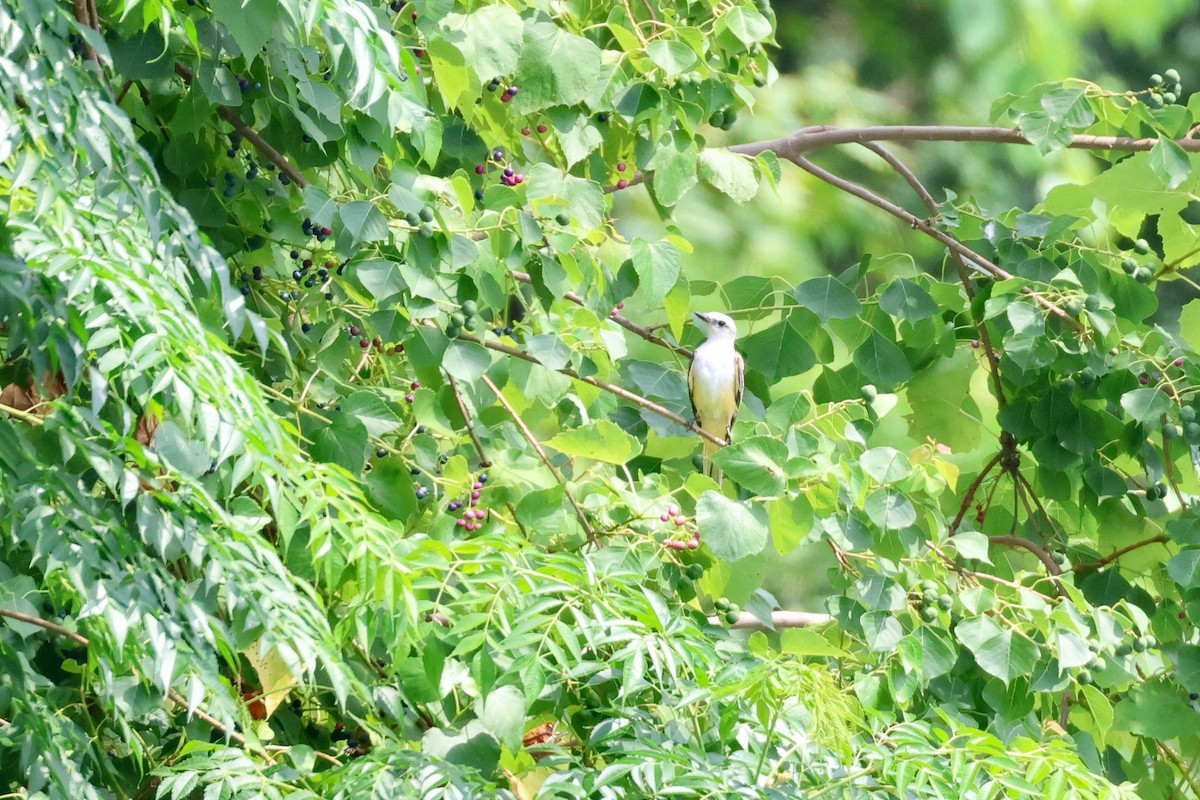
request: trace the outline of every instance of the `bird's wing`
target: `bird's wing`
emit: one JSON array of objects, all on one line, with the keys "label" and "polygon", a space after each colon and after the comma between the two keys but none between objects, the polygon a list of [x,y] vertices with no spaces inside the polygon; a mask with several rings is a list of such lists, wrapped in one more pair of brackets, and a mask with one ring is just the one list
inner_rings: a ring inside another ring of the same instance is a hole
[{"label": "bird's wing", "polygon": [[733,425],[737,418],[744,392],[745,369],[744,360],[741,354],[735,352],[735,374],[734,401],[734,409],[729,421],[726,436],[727,441],[731,439],[730,435]]},{"label": "bird's wing", "polygon": [[696,426],[699,427],[701,423],[695,401],[694,379],[695,363],[694,359],[688,371],[687,380],[688,392],[694,420]]}]

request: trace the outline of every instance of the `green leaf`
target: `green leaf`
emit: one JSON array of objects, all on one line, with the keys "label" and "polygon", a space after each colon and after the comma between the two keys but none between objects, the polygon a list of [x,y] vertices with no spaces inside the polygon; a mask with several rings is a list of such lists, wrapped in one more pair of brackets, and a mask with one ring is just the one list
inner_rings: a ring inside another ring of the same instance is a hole
[{"label": "green leaf", "polygon": [[739,204],[747,202],[757,194],[758,182],[752,160],[748,158],[725,149],[714,149],[710,148],[699,152],[699,175],[702,180],[728,196]]},{"label": "green leaf", "polygon": [[745,505],[729,499],[710,489],[702,494],[696,504],[696,517],[703,540],[716,557],[725,561],[734,562],[760,553],[766,545],[768,537],[768,528]]},{"label": "green leaf", "polygon": [[636,237],[629,248],[632,262],[647,304],[653,306],[661,304],[667,293],[675,286],[680,274],[680,258],[678,250],[667,241],[649,242]]},{"label": "green leaf", "polygon": [[906,455],[893,448],[884,446],[873,448],[864,452],[859,458],[859,462],[865,472],[877,482],[882,484],[895,483],[907,477],[912,472]]},{"label": "green leaf", "polygon": [[319,186],[311,183],[304,188],[302,192],[309,218],[315,223],[322,226],[332,226],[337,212],[337,203]]},{"label": "green leaf", "polygon": [[317,460],[338,464],[354,475],[361,473],[366,459],[368,443],[368,433],[366,428],[356,417],[345,414],[337,414],[329,425],[322,426],[313,436],[312,455]]},{"label": "green leaf", "polygon": [[458,108],[470,86],[470,77],[464,54],[456,47],[443,39],[433,39],[428,44],[427,52],[434,75],[434,84],[442,95],[448,108]]},{"label": "green leaf", "polygon": [[735,6],[726,13],[718,18],[715,27],[715,31],[718,36],[725,34],[731,34],[736,40],[745,45],[750,45],[764,40],[770,37],[772,33],[772,27],[770,21],[763,15],[757,11],[739,6]]},{"label": "green leaf", "polygon": [[341,229],[338,234],[340,239],[343,233],[349,236],[352,248],[365,243],[383,240],[387,235],[387,222],[383,215],[372,202],[363,200],[352,202],[340,207],[339,214]]},{"label": "green leaf", "polygon": [[1003,629],[989,617],[981,615],[961,621],[955,628],[955,636],[974,656],[977,664],[985,671],[1007,684],[1015,678],[1028,675],[1032,669],[1038,657],[1038,648],[1026,638],[1016,635],[1010,630]]},{"label": "green leaf", "polygon": [[1187,696],[1178,685],[1153,680],[1143,684],[1134,684],[1125,692],[1115,708],[1114,728],[1161,741],[1165,741],[1194,736],[1200,732],[1200,716],[1189,710]]},{"label": "green leaf", "polygon": [[788,457],[787,447],[782,440],[771,437],[759,436],[742,440],[721,449],[712,456],[713,462],[724,471],[727,476],[754,494],[772,496],[782,492],[786,481],[784,465]]},{"label": "green leaf", "polygon": [[378,396],[372,392],[360,391],[349,395],[341,404],[342,412],[356,417],[364,426],[370,436],[377,438],[383,436],[399,427],[401,423],[400,417]]},{"label": "green leaf", "polygon": [[804,493],[793,498],[784,495],[771,502],[768,509],[768,522],[772,541],[777,551],[783,556],[791,552],[812,532],[814,517],[812,507]]},{"label": "green leaf", "polygon": [[878,331],[872,330],[871,334],[853,353],[853,363],[869,381],[875,384],[880,390],[889,391],[912,377],[912,372],[902,351],[892,342],[881,335]]},{"label": "green leaf", "polygon": [[1120,401],[1122,408],[1136,421],[1143,423],[1156,423],[1162,415],[1170,409],[1172,403],[1165,393],[1156,388],[1139,388],[1123,393]]},{"label": "green leaf", "polygon": [[954,665],[957,660],[957,653],[942,633],[923,625],[900,641],[898,649],[905,662],[910,668],[914,668],[924,681],[930,681],[948,672]]},{"label": "green leaf", "polygon": [[879,301],[880,307],[889,314],[914,323],[938,313],[939,307],[930,294],[922,287],[914,282],[904,278],[898,278],[892,282],[880,296]]},{"label": "green leaf", "polygon": [[515,752],[520,748],[525,726],[525,718],[526,703],[522,692],[515,686],[508,685],[499,687],[487,695],[483,700],[479,718],[484,727],[489,731],[505,746]]},{"label": "green leaf", "polygon": [[560,208],[569,208],[571,214],[582,226],[591,229],[600,227],[603,221],[605,204],[603,190],[595,181],[572,176],[549,164],[537,164],[530,169],[526,177],[526,198],[535,211],[544,211],[550,216]]},{"label": "green leaf", "polygon": [[772,382],[808,371],[816,364],[816,355],[808,343],[805,333],[801,328],[803,321],[799,314],[793,313],[771,327],[755,333],[745,339],[740,346],[748,368],[762,373]]},{"label": "green leaf", "polygon": [[1167,190],[1173,190],[1179,187],[1191,174],[1191,164],[1189,155],[1178,144],[1168,137],[1160,137],[1149,153],[1149,168],[1162,180]]},{"label": "green leaf", "polygon": [[901,530],[914,524],[917,518],[916,510],[909,498],[899,492],[888,489],[879,489],[868,495],[864,504],[864,509],[875,524],[889,530]]},{"label": "green leaf", "polygon": [[365,481],[368,496],[377,509],[387,518],[404,523],[410,522],[417,510],[418,505],[409,468],[402,459],[389,457],[376,460]]},{"label": "green leaf", "polygon": [[491,355],[486,348],[476,343],[456,339],[449,344],[443,357],[442,366],[450,376],[457,380],[469,383],[474,382],[487,371],[491,364]]},{"label": "green leaf", "polygon": [[675,76],[691,70],[696,64],[698,59],[695,52],[685,44],[679,41],[659,39],[646,46],[646,56],[669,77]]},{"label": "green leaf", "polygon": [[851,290],[844,284],[831,276],[823,276],[806,281],[794,290],[795,299],[803,306],[811,310],[824,322],[834,319],[844,319],[856,316],[861,311],[861,303]]},{"label": "green leaf", "polygon": [[545,442],[546,445],[569,456],[591,459],[618,465],[625,464],[643,452],[640,441],[626,432],[619,426],[607,420],[597,420],[561,433]]},{"label": "green leaf", "polygon": [[261,49],[273,36],[275,26],[281,15],[283,6],[275,0],[211,0],[210,5],[214,20],[221,20],[236,42],[247,63],[251,63],[261,55]]},{"label": "green leaf", "polygon": [[467,65],[475,71],[482,83],[513,73],[517,66],[524,33],[523,20],[513,8],[505,4],[484,5],[468,15],[454,14],[447,15],[439,24],[464,55]]},{"label": "green leaf", "polygon": [[1200,548],[1185,548],[1171,558],[1166,565],[1168,573],[1172,579],[1184,589],[1191,589],[1200,586]]},{"label": "green leaf", "polygon": [[663,136],[655,148],[653,156],[647,167],[653,173],[650,185],[656,199],[663,205],[669,207],[676,205],[680,200],[697,182],[698,151],[694,140],[681,131],[673,131]]},{"label": "green leaf", "polygon": [[601,72],[601,51],[594,43],[585,38],[566,31],[549,21],[539,20],[527,23],[514,77],[521,91],[510,103],[516,114],[530,114],[556,105],[574,105],[584,101],[590,95]]},{"label": "green leaf", "polygon": [[379,260],[362,262],[354,266],[354,274],[379,305],[383,305],[388,300],[405,291],[407,285],[403,277],[399,263]]}]

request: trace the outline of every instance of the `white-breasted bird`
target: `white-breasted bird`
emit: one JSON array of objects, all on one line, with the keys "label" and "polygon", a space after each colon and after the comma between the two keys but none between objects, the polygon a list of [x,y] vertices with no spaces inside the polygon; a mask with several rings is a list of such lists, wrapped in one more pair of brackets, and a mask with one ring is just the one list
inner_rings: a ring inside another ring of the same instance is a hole
[{"label": "white-breasted bird", "polygon": [[[688,376],[688,388],[696,423],[699,428],[727,442],[738,413],[744,389],[744,360],[735,348],[736,328],[733,320],[724,314],[715,312],[692,312],[698,325],[707,335],[707,340],[695,350]],[[705,437],[703,441],[705,472],[720,481],[720,472],[711,465],[710,457],[719,447]]]}]

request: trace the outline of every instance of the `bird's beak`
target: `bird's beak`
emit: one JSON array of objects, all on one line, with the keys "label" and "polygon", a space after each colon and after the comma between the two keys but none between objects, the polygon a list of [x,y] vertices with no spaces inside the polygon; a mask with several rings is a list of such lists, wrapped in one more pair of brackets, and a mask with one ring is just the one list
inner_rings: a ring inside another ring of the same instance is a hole
[{"label": "bird's beak", "polygon": [[710,324],[709,318],[706,314],[699,312],[693,312],[693,315],[697,320],[706,325]]}]

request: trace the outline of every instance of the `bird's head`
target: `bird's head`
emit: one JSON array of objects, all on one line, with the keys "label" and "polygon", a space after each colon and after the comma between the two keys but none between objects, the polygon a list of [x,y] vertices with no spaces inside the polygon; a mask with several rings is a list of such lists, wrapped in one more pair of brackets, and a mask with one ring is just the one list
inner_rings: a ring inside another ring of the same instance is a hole
[{"label": "bird's head", "polygon": [[727,315],[717,312],[693,312],[693,316],[701,330],[705,332],[709,339],[725,339],[732,340],[736,338],[736,327],[734,321]]}]

